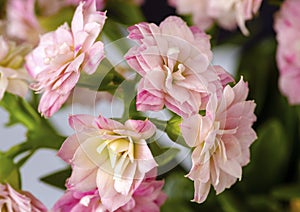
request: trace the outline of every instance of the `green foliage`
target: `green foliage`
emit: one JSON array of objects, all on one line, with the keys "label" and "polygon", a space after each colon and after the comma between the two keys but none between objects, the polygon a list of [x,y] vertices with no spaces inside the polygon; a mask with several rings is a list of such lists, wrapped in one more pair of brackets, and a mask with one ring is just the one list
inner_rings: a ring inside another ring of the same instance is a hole
[{"label": "green foliage", "polygon": [[41,180],[42,181],[48,184],[53,186],[64,190],[65,188],[66,179],[71,176],[71,169],[69,166],[68,168],[61,170],[58,171],[46,176],[42,177]]},{"label": "green foliage", "polygon": [[20,189],[21,185],[21,181],[19,167],[15,164],[11,158],[9,158],[4,154],[0,152],[0,183],[6,183],[10,184],[13,188],[18,189]]}]

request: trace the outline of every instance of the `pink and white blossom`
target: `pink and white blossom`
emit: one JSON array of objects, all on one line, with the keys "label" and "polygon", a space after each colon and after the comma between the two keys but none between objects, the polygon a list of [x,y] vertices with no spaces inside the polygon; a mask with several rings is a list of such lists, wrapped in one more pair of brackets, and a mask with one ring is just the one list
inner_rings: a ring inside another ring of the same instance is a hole
[{"label": "pink and white blossom", "polygon": [[222,27],[229,30],[233,30],[237,25],[241,30],[244,35],[248,35],[249,33],[245,25],[245,22],[252,19],[253,17],[258,11],[263,0],[200,0],[169,0],[169,5],[174,6],[179,14],[191,14],[194,22],[198,27],[204,30],[208,29],[215,22]]},{"label": "pink and white blossom", "polygon": [[274,27],[277,34],[276,38],[278,43],[276,59],[280,74],[279,79],[279,87],[282,93],[287,97],[290,104],[300,104],[300,96],[298,91],[300,83],[300,50],[299,46],[300,42],[300,25],[299,21],[300,15],[300,2],[296,0],[287,0],[283,2],[283,3],[279,12],[275,16],[275,23]]},{"label": "pink and white blossom", "polygon": [[209,41],[209,36],[196,27],[188,27],[186,23],[178,17],[172,16],[165,19],[159,26],[150,23],[140,23],[129,28],[129,38],[137,41],[138,45],[130,49],[125,57],[129,65],[143,77],[138,85],[138,91],[136,103],[137,110],[142,111],[150,110],[155,111],[161,110],[164,106],[181,116],[186,117],[198,113],[199,109],[205,107],[207,96],[211,93],[215,93],[222,90],[222,86],[219,75],[228,75],[225,71],[221,73],[217,72],[210,65],[212,58],[212,54]]},{"label": "pink and white blossom", "polygon": [[[162,192],[164,181],[158,181],[153,178],[145,178],[137,188],[134,192],[130,200],[124,205],[114,211],[118,212],[133,211],[140,212],[145,211],[158,212],[160,211],[160,207],[165,201],[167,197],[165,193]],[[84,212],[94,212],[99,211],[108,212],[109,210],[105,208],[101,201],[101,198],[97,189],[85,192],[81,192],[72,190],[67,190],[65,194],[56,202],[53,208],[53,212],[73,212],[77,211]]]},{"label": "pink and white blossom", "polygon": [[216,95],[213,95],[208,102],[205,116],[197,114],[183,120],[181,126],[182,134],[186,142],[189,146],[194,148],[192,155],[192,159],[193,165],[187,177],[194,181],[194,185],[195,191],[193,200],[199,203],[205,201],[212,185],[218,194],[222,192],[225,188],[229,188],[235,183],[237,179],[241,179],[242,175],[242,167],[249,163],[250,158],[249,147],[256,138],[256,134],[252,127],[253,122],[257,119],[254,114],[255,102],[246,100],[248,93],[248,85],[241,79],[233,88],[228,85],[225,88],[222,96],[219,100]]},{"label": "pink and white blossom", "polygon": [[7,35],[19,41],[25,41],[31,43],[35,45],[39,42],[39,34],[43,31],[39,23],[35,14],[35,0],[11,0],[7,2],[7,18],[6,31]]},{"label": "pink and white blossom", "polygon": [[38,109],[44,116],[49,117],[53,115],[62,105],[67,99],[79,79],[82,70],[88,74],[93,74],[101,61],[104,57],[104,50],[103,43],[96,40],[104,24],[106,17],[105,13],[96,11],[95,5],[95,1],[88,1],[79,4],[72,19],[71,28],[66,24],[62,25],[57,30],[45,34],[40,37],[40,43],[26,58],[26,67],[30,75],[37,81],[32,87],[35,91],[43,93]]},{"label": "pink and white blossom", "polygon": [[62,159],[71,164],[72,168],[72,174],[68,181],[67,186],[68,190],[74,190],[83,192],[90,191],[97,188],[103,204],[108,210],[112,211],[129,202],[134,192],[140,184],[148,171],[149,171],[158,165],[155,161],[145,139],[149,138],[156,132],[156,127],[150,121],[132,120],[126,121],[124,125],[118,122],[101,116],[97,118],[89,115],[74,115],[69,118],[70,126],[75,130],[75,134],[67,138],[58,153]]},{"label": "pink and white blossom", "polygon": [[19,192],[14,189],[8,184],[0,184],[0,211],[17,212],[46,212],[47,210],[45,206],[31,194],[28,192],[23,191]]}]

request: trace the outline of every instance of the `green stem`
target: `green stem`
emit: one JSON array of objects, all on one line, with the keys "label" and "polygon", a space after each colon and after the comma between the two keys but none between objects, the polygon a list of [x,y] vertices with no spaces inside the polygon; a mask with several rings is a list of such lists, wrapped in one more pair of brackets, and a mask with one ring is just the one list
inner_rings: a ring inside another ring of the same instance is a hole
[{"label": "green stem", "polygon": [[23,142],[23,143],[16,145],[12,147],[6,152],[5,151],[5,156],[12,159],[16,157],[16,156],[29,150],[33,150],[33,149],[32,145],[28,142]]}]

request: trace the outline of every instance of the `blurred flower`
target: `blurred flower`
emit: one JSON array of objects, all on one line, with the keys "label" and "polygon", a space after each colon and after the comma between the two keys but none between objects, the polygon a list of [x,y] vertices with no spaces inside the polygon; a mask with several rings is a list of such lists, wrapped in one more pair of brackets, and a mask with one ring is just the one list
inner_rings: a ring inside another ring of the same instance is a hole
[{"label": "blurred flower", "polygon": [[27,94],[28,88],[28,82],[30,78],[24,69],[21,68],[24,62],[24,56],[29,50],[28,46],[22,45],[17,47],[14,43],[7,40],[0,36],[0,46],[1,50],[0,57],[0,100],[2,99],[6,91],[13,94],[23,97]]},{"label": "blurred flower", "polygon": [[164,105],[169,109],[181,116],[186,117],[198,113],[199,109],[204,107],[210,93],[214,93],[222,89],[219,74],[229,75],[224,71],[217,69],[222,72],[215,71],[213,67],[209,67],[212,59],[212,54],[209,41],[209,36],[204,33],[196,27],[188,27],[184,21],[177,17],[173,16],[166,18],[158,27],[154,24],[142,23],[133,26],[129,28],[130,33],[129,38],[137,41],[139,45],[131,48],[125,57],[130,66],[135,70],[143,77],[138,85],[137,106],[137,110],[144,111],[150,110],[157,111],[163,109]]},{"label": "blurred flower", "polygon": [[[103,9],[105,6],[105,1],[107,0],[95,0],[96,2],[96,6],[97,10],[103,10]],[[92,1],[90,0],[65,0],[66,4],[69,5],[73,5],[75,6],[80,5],[78,4],[82,1]]]},{"label": "blurred flower", "polygon": [[102,203],[108,210],[114,210],[127,203],[130,199],[133,193],[140,184],[144,177],[146,172],[157,166],[157,165],[145,140],[150,137],[155,133],[156,128],[150,121],[130,120],[126,121],[124,125],[118,122],[105,118],[101,116],[97,118],[89,115],[74,115],[69,118],[70,126],[74,129],[76,133],[68,138],[62,146],[58,154],[61,158],[72,165],[73,172],[67,183],[68,189],[81,191],[83,192],[92,190],[98,188]]},{"label": "blurred flower", "polygon": [[279,87],[282,93],[288,97],[289,104],[300,104],[300,96],[298,90],[300,82],[300,24],[299,20],[300,16],[300,1],[296,0],[285,0],[280,10],[275,17],[275,25],[274,27],[277,33],[277,39],[278,43],[277,52],[277,62],[280,73],[279,82]]},{"label": "blurred flower", "polygon": [[[129,202],[114,211],[120,212],[127,211],[143,211],[160,212],[160,206],[163,204],[167,197],[165,193],[163,193],[161,189],[162,189],[164,182],[155,180],[155,178],[145,178],[137,188],[134,192]],[[53,208],[53,212],[73,212],[77,211],[86,212],[102,211],[105,212],[110,210],[105,208],[101,201],[100,195],[97,189],[93,189],[92,191],[82,192],[71,190],[67,190],[65,194],[56,202]]]},{"label": "blurred flower", "polygon": [[7,22],[6,27],[7,35],[19,41],[25,41],[31,43],[35,45],[39,42],[39,36],[42,31],[41,26],[40,26],[36,17],[34,8],[35,4],[35,0],[11,0],[7,2]]},{"label": "blurred flower", "polygon": [[23,191],[19,192],[18,192],[12,188],[9,184],[0,184],[0,211],[17,212],[46,212],[47,210],[45,206],[31,194],[28,192]]},{"label": "blurred flower", "polygon": [[83,71],[89,74],[93,74],[104,56],[104,50],[103,43],[99,41],[95,42],[104,24],[106,18],[105,13],[96,11],[95,5],[95,1],[88,1],[90,2],[80,3],[75,12],[70,29],[67,24],[60,26],[56,31],[47,33],[41,36],[39,45],[26,57],[26,67],[31,76],[38,82],[31,87],[38,92],[44,92],[40,101],[38,110],[46,117],[52,116],[62,105],[66,101],[72,90],[75,86],[80,76],[80,72]]},{"label": "blurred flower", "polygon": [[242,173],[242,167],[248,163],[250,158],[249,147],[256,138],[256,134],[252,127],[253,122],[257,119],[254,114],[255,102],[246,100],[248,93],[248,85],[241,79],[232,89],[229,85],[225,87],[222,98],[218,100],[215,94],[209,101],[205,116],[197,114],[187,119],[184,119],[181,126],[183,137],[188,145],[195,148],[192,154],[192,159],[193,165],[187,177],[194,181],[195,194],[193,200],[199,203],[204,202],[212,184],[218,195],[226,188],[231,187],[237,179],[241,179]]},{"label": "blurred flower", "polygon": [[191,14],[193,18],[193,22],[199,27],[204,30],[208,29],[213,23],[215,21],[222,27],[229,30],[233,29],[238,25],[244,35],[248,35],[249,33],[245,25],[245,21],[249,20],[253,18],[253,14],[257,13],[263,0],[200,0],[169,0],[169,5],[176,7],[178,13],[183,15],[187,14]]}]

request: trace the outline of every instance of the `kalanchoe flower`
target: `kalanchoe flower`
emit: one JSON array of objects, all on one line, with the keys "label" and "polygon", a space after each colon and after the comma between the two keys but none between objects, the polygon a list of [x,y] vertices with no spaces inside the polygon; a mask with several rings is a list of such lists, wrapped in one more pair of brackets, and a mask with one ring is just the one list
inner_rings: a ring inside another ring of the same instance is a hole
[{"label": "kalanchoe flower", "polygon": [[300,104],[299,86],[300,84],[300,52],[299,48],[300,36],[300,25],[299,21],[300,15],[300,2],[297,0],[287,0],[283,2],[283,3],[279,12],[275,16],[275,30],[277,34],[277,39],[278,43],[277,52],[276,59],[277,57],[277,64],[280,72],[279,81],[279,87],[282,93],[287,97],[290,104]]},{"label": "kalanchoe flower", "polygon": [[25,41],[31,43],[35,45],[39,42],[39,35],[42,31],[42,29],[38,22],[36,15],[34,10],[35,0],[11,0],[7,2],[7,19],[6,30],[8,36],[19,41]]},{"label": "kalanchoe flower", "polygon": [[220,75],[229,75],[223,70],[216,71],[210,65],[212,57],[209,40],[209,36],[204,33],[196,27],[188,27],[184,21],[178,17],[173,16],[167,18],[158,26],[154,24],[142,23],[133,26],[129,28],[130,33],[129,38],[137,41],[139,45],[131,48],[125,57],[129,65],[143,77],[139,83],[138,88],[137,103],[136,101],[137,110],[144,111],[150,110],[155,111],[161,110],[164,106],[181,116],[186,117],[198,113],[200,108],[204,108],[210,93],[215,93],[219,90],[222,90],[222,85],[220,81]]},{"label": "kalanchoe flower", "polygon": [[79,79],[81,70],[89,74],[94,73],[97,67],[104,56],[104,52],[103,43],[99,41],[95,42],[104,24],[106,18],[105,13],[96,11],[95,5],[95,1],[89,1],[80,3],[76,10],[72,20],[71,28],[66,24],[59,27],[56,31],[47,33],[41,36],[39,45],[26,57],[26,66],[29,73],[37,82],[32,87],[35,91],[43,92],[38,109],[44,116],[49,117],[53,115],[62,105],[67,99]]},{"label": "kalanchoe flower", "polygon": [[238,25],[244,35],[248,35],[249,33],[245,25],[245,21],[249,20],[253,18],[253,14],[257,13],[263,0],[200,0],[169,0],[170,5],[175,7],[179,14],[191,14],[193,18],[193,22],[199,27],[204,30],[208,29],[215,21],[222,27],[229,30],[234,29]]},{"label": "kalanchoe flower", "polygon": [[235,183],[237,179],[241,179],[242,173],[242,166],[245,166],[249,161],[249,147],[256,138],[256,134],[252,127],[253,122],[257,119],[254,114],[255,102],[246,100],[248,93],[248,85],[241,79],[233,88],[228,85],[224,90],[223,95],[219,100],[214,94],[210,99],[208,103],[205,116],[197,114],[189,118],[183,120],[181,127],[183,137],[188,145],[195,148],[192,154],[192,159],[193,165],[187,177],[194,181],[195,195],[194,193],[194,201],[200,203],[207,198],[211,184],[219,195],[225,188],[229,188]]},{"label": "kalanchoe flower", "polygon": [[155,132],[156,128],[150,121],[132,120],[126,121],[124,125],[118,122],[105,118],[101,116],[97,118],[89,115],[74,115],[69,118],[70,126],[74,129],[76,133],[68,138],[63,144],[58,154],[62,159],[71,164],[73,170],[67,184],[67,189],[85,192],[98,188],[102,203],[109,210],[114,210],[127,203],[130,199],[133,193],[140,184],[146,173],[157,165],[145,140],[151,137]]},{"label": "kalanchoe flower", "polygon": [[0,100],[2,99],[6,91],[13,94],[23,97],[27,94],[28,88],[28,81],[31,79],[24,69],[21,68],[24,62],[24,58],[25,54],[29,51],[29,48],[24,45],[20,46],[16,46],[13,42],[9,42],[9,41],[0,36],[0,46],[1,50],[0,57]]},{"label": "kalanchoe flower", "polygon": [[[155,180],[155,178],[145,178],[137,188],[134,192],[129,202],[114,211],[118,212],[133,211],[145,211],[158,212],[160,211],[160,207],[165,201],[167,197],[165,193],[163,193],[161,189],[162,189],[164,182]],[[93,190],[85,192],[81,192],[72,190],[67,190],[65,194],[56,202],[53,208],[53,212],[73,212],[77,211],[84,212],[94,212],[99,211],[108,212],[109,210],[105,208],[101,201],[101,198],[97,189],[93,189]]]},{"label": "kalanchoe flower", "polygon": [[0,184],[0,211],[17,212],[46,212],[47,210],[45,206],[31,194],[28,192],[23,191],[19,192],[18,192],[12,188],[9,184]]}]

